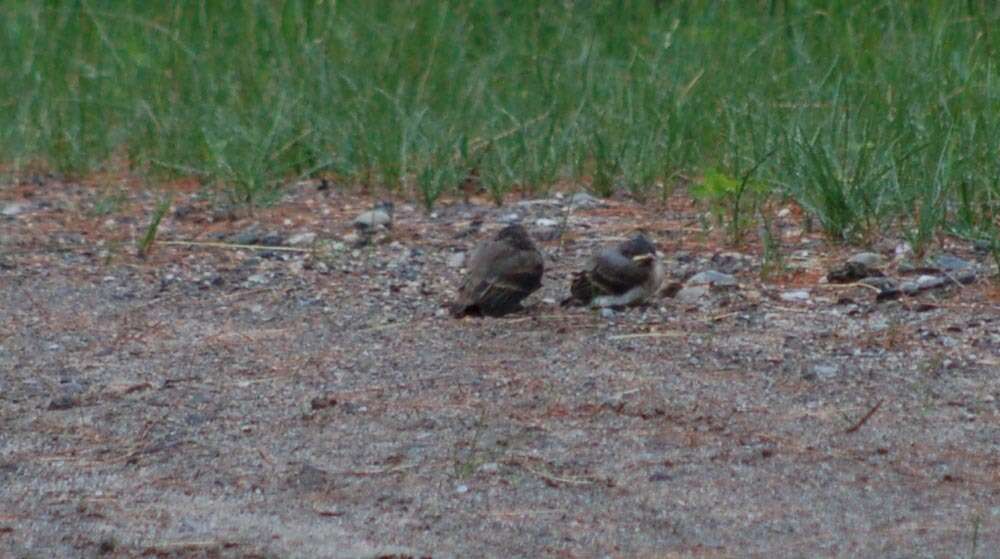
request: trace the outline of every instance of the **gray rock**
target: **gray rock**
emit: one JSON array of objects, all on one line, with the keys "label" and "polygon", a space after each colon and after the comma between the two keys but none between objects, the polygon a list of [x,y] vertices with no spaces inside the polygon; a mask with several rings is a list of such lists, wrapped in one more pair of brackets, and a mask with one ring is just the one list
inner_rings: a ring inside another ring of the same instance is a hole
[{"label": "gray rock", "polygon": [[890,278],[882,276],[883,277],[870,277],[862,279],[858,283],[877,288],[879,290],[875,300],[882,301],[897,298],[901,291],[899,284],[894,280]]},{"label": "gray rock", "polygon": [[691,286],[710,285],[718,287],[733,287],[738,286],[738,281],[734,276],[713,270],[707,270],[694,275],[686,281],[686,285]]},{"label": "gray rock", "polygon": [[783,301],[792,302],[804,302],[810,300],[810,292],[807,290],[795,290],[782,293],[780,297]]},{"label": "gray rock", "polygon": [[890,278],[882,276],[877,277],[869,277],[859,280],[858,283],[871,286],[883,291],[890,289],[895,289],[899,287],[896,281]]},{"label": "gray rock", "polygon": [[247,280],[249,283],[260,284],[264,284],[268,282],[267,276],[263,274],[255,274],[248,277]]},{"label": "gray rock", "polygon": [[753,265],[753,260],[750,256],[735,252],[724,252],[720,253],[716,253],[711,257],[710,262],[714,270],[726,274],[733,274],[750,269]]},{"label": "gray rock", "polygon": [[247,245],[253,245],[258,244],[264,235],[264,233],[258,225],[251,225],[243,230],[230,236],[226,239],[229,243]]},{"label": "gray rock", "polygon": [[354,226],[359,229],[366,230],[380,228],[390,228],[392,219],[391,215],[386,211],[382,209],[375,209],[364,212],[357,216],[353,222]]},{"label": "gray rock", "polygon": [[709,292],[709,288],[706,286],[694,286],[690,287],[685,287],[681,289],[676,293],[675,298],[679,302],[688,304],[695,303],[707,296]]},{"label": "gray rock", "polygon": [[575,207],[595,207],[601,205],[601,202],[593,196],[584,192],[577,192],[569,197],[569,203]]},{"label": "gray rock", "polygon": [[465,252],[457,252],[449,255],[447,261],[447,265],[451,268],[460,268],[464,265],[466,257]]},{"label": "gray rock", "polygon": [[275,231],[271,231],[262,236],[260,240],[260,244],[267,246],[280,246],[284,244],[284,237],[279,233]]},{"label": "gray rock", "polygon": [[503,223],[508,223],[508,224],[520,222],[522,217],[517,213],[511,212],[500,217],[498,220]]},{"label": "gray rock", "polygon": [[609,319],[614,317],[615,313],[613,309],[606,307],[602,307],[599,312],[601,317],[604,318]]},{"label": "gray rock", "polygon": [[882,265],[883,259],[880,254],[872,252],[863,252],[852,255],[847,261],[849,263],[862,265],[868,268],[877,268]]},{"label": "gray rock", "polygon": [[557,226],[559,223],[559,221],[553,219],[547,218],[540,218],[535,221],[535,225],[541,227],[549,228]]},{"label": "gray rock", "polygon": [[903,274],[911,274],[915,272],[921,268],[908,259],[902,259],[897,265],[896,269],[898,273]]},{"label": "gray rock", "polygon": [[310,245],[316,241],[317,237],[316,233],[310,232],[303,232],[291,236],[288,240],[288,245],[293,246]]},{"label": "gray rock", "polygon": [[940,287],[946,284],[947,280],[941,276],[922,275],[916,279],[916,284],[919,290],[926,290]]},{"label": "gray rock", "polygon": [[955,278],[953,279],[961,284],[967,284],[972,283],[976,280],[977,276],[976,272],[971,269],[970,270],[962,271],[949,275],[949,279]]},{"label": "gray rock", "polygon": [[950,272],[954,272],[962,270],[970,269],[974,266],[970,262],[949,254],[941,254],[928,260],[927,264],[941,271]]},{"label": "gray rock", "polygon": [[14,217],[24,212],[27,208],[27,204],[15,203],[5,205],[3,209],[4,210],[0,210],[0,214],[7,217]]},{"label": "gray rock", "polygon": [[906,295],[912,296],[919,292],[919,287],[915,281],[908,281],[902,282],[899,286],[899,291]]}]

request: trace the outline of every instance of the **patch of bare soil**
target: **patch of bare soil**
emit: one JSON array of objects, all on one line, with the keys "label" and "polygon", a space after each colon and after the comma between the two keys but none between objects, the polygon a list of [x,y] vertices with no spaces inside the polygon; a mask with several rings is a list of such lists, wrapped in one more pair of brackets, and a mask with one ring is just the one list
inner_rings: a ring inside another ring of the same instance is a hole
[{"label": "patch of bare soil", "polygon": [[[825,283],[825,273],[859,250],[832,246],[803,231],[793,207],[775,226],[782,240],[783,265],[766,282],[759,248],[721,249],[714,233],[702,233],[696,211],[682,199],[656,204],[585,201],[568,213],[568,196],[519,202],[500,209],[477,203],[445,205],[431,215],[404,203],[395,204],[394,228],[358,237],[351,221],[374,200],[302,184],[274,209],[226,215],[194,193],[176,192],[173,211],[164,220],[159,239],[279,247],[157,244],[146,259],[137,258],[134,240],[141,235],[159,195],[125,188],[111,204],[106,188],[47,180],[0,186],[0,555],[13,557],[988,557],[1000,548],[1000,308],[986,255],[952,241],[935,251],[959,261],[976,277],[936,284],[920,277],[954,277],[956,260],[930,267],[903,252],[895,241],[873,247],[886,276],[920,290],[875,301],[879,286]],[[461,253],[517,215],[547,255],[545,287],[527,301],[527,312],[502,319],[452,319],[441,313],[462,273]],[[656,241],[675,286],[650,306],[606,313],[559,306],[572,274],[593,251],[643,225]],[[715,276],[706,286],[692,279],[709,269],[731,277]]]}]

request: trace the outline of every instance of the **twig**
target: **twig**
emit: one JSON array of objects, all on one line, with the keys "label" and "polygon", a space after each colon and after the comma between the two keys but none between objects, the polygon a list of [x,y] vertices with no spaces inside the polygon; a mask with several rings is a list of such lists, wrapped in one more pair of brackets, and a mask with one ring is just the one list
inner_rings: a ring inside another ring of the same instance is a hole
[{"label": "twig", "polygon": [[640,333],[609,336],[607,340],[619,340],[645,338],[670,338],[683,337],[686,333],[679,331],[671,331],[667,332],[662,332]]},{"label": "twig", "polygon": [[156,240],[157,244],[176,246],[189,246],[196,247],[217,248],[235,250],[243,250],[274,251],[308,253],[313,252],[313,249],[307,248],[276,246],[254,245],[239,244],[219,242],[195,241],[185,241],[181,240],[167,241]]},{"label": "twig", "polygon": [[850,434],[858,431],[879,409],[883,403],[884,399],[878,401],[860,420],[850,427],[845,431],[846,434]]},{"label": "twig", "polygon": [[418,463],[412,463],[384,469],[362,470],[350,470],[335,472],[331,472],[332,475],[364,477],[398,473],[420,466]]},{"label": "twig", "polygon": [[531,473],[552,484],[563,483],[574,485],[588,485],[598,483],[594,480],[585,478],[567,478],[561,477],[545,472],[534,469],[527,465],[521,462],[521,466]]},{"label": "twig", "polygon": [[836,289],[848,289],[856,287],[860,287],[875,291],[877,293],[881,293],[882,290],[875,286],[863,283],[857,282],[852,283],[842,284],[819,284],[816,286],[821,288]]},{"label": "twig", "polygon": [[736,312],[731,312],[715,315],[709,318],[709,322],[715,322],[734,316],[738,316],[742,312],[738,311]]}]

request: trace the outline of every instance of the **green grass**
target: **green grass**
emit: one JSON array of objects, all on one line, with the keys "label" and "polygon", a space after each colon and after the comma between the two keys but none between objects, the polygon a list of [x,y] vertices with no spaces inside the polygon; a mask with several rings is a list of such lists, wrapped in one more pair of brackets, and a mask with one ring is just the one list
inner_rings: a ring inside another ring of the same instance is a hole
[{"label": "green grass", "polygon": [[[541,194],[560,181],[580,181],[602,196],[625,190],[640,199],[669,194],[680,177],[714,176],[802,204],[831,238],[858,242],[900,227],[920,251],[943,232],[995,240],[1000,208],[1000,6],[988,0],[888,0],[868,2],[802,0],[597,2],[484,0],[474,2],[247,0],[242,2],[113,0],[41,1],[11,0],[0,5],[0,154],[8,165],[44,164],[66,173],[87,173],[123,154],[133,167],[154,176],[196,175],[238,203],[268,203],[288,179],[324,172],[346,183],[399,192],[429,206],[456,189],[473,169],[498,203],[512,190]],[[754,213],[746,199],[723,198],[737,229]]]}]

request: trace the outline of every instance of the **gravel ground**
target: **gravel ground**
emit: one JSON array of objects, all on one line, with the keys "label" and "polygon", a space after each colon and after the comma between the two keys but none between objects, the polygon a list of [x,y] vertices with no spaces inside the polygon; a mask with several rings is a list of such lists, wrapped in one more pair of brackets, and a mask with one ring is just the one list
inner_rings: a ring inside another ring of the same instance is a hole
[{"label": "gravel ground", "polygon": [[[160,240],[280,245],[280,249],[157,244],[146,259],[134,250],[158,194],[124,185],[119,189],[39,178],[1,187],[0,268],[0,557],[991,557],[1000,549],[1000,304],[988,258],[955,240],[939,247],[974,268],[977,280],[877,303],[870,287],[826,285],[824,273],[859,249],[831,246],[801,229],[795,208],[780,213],[785,268],[762,281],[760,251],[752,245],[733,253],[700,227],[697,211],[681,198],[664,204],[583,200],[569,212],[569,197],[528,200],[500,208],[458,201],[430,214],[397,202],[393,229],[359,237],[350,221],[375,200],[299,184],[277,207],[252,213],[223,212],[185,185],[177,185],[173,209],[160,228]],[[682,285],[695,273],[713,269],[737,279],[736,286],[687,287],[646,307],[606,313],[558,307],[571,275],[595,249],[619,238],[641,225],[657,240],[672,280]],[[548,258],[545,285],[520,314],[500,319],[451,319],[442,312],[461,276],[461,255],[513,216],[526,223]],[[889,239],[876,247],[886,274],[902,280],[926,273]]]}]

